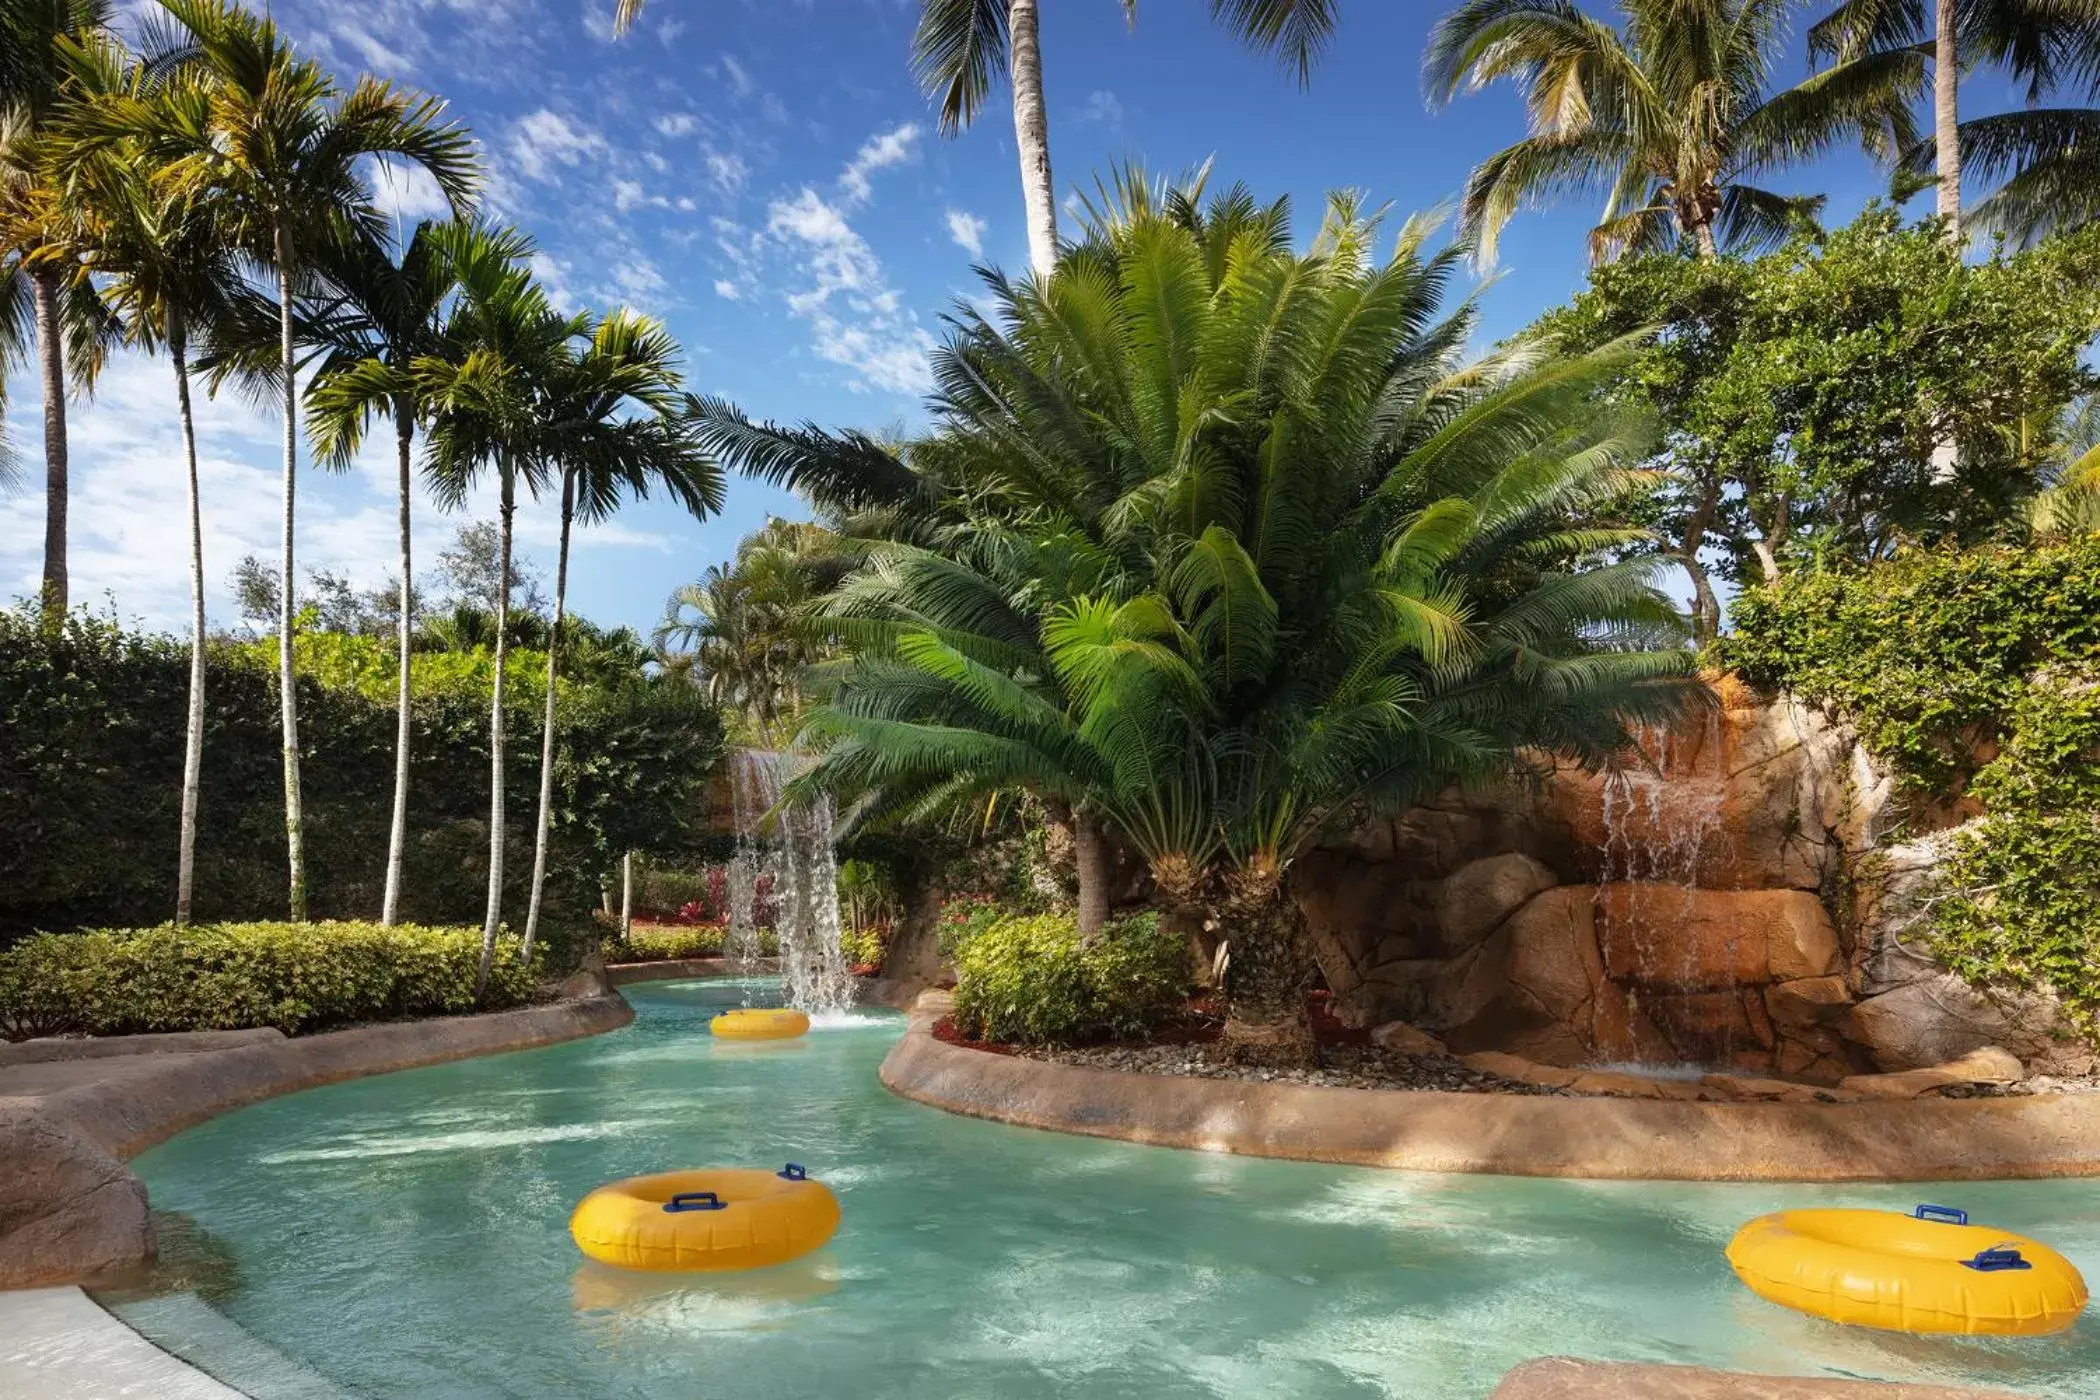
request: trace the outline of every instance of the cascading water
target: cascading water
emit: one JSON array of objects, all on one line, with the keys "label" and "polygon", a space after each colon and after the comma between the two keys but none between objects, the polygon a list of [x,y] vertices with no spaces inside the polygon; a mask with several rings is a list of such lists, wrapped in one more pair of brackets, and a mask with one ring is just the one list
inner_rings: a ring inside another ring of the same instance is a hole
[{"label": "cascading water", "polygon": [[793,754],[739,749],[728,756],[738,848],[728,867],[730,931],[727,952],[732,970],[746,976],[757,968],[763,926],[770,923],[775,935],[787,1004],[815,1015],[843,1012],[854,1003],[854,983],[841,943],[832,803],[825,797],[812,802],[783,802],[782,794],[800,762]]}]

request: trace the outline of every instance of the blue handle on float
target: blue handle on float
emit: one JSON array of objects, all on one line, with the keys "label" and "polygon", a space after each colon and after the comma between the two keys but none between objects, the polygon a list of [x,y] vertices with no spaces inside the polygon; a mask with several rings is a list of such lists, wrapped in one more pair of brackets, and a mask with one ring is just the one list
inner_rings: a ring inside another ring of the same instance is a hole
[{"label": "blue handle on float", "polygon": [[790,1162],[785,1165],[784,1169],[775,1175],[793,1182],[807,1181],[806,1169],[800,1165]]},{"label": "blue handle on float", "polygon": [[1966,1211],[1956,1208],[1921,1203],[1913,1210],[1914,1217],[1920,1220],[1959,1225],[1968,1225],[1968,1219]]},{"label": "blue handle on float", "polygon": [[721,1200],[718,1193],[713,1191],[677,1193],[662,1207],[668,1213],[721,1210],[727,1208],[727,1203]]},{"label": "blue handle on float", "polygon": [[2033,1267],[2030,1261],[2026,1261],[2016,1247],[1999,1247],[1982,1250],[1972,1258],[1960,1261],[1966,1267],[1979,1272],[1992,1272],[2014,1270],[2027,1270]]}]

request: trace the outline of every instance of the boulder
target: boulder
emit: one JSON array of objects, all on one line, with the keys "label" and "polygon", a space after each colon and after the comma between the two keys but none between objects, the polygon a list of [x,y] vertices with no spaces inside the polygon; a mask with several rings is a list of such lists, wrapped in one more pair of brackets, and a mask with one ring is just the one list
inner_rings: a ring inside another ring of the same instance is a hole
[{"label": "boulder", "polygon": [[1443,1041],[1403,1021],[1391,1021],[1372,1029],[1369,1038],[1373,1045],[1411,1055],[1443,1054],[1447,1050]]},{"label": "boulder", "polygon": [[1850,991],[1842,975],[1825,975],[1776,982],[1764,989],[1764,1004],[1770,1020],[1785,1033],[1829,1026],[1841,1020],[1852,1004]]},{"label": "boulder", "polygon": [[1771,1022],[1763,1013],[1762,1000],[1755,991],[1736,989],[1709,992],[1645,994],[1641,999],[1642,1007],[1675,1052],[1667,1058],[1707,1064],[1740,1063],[1747,1059],[1763,1062],[1777,1042]]},{"label": "boulder", "polygon": [[1984,1046],[2004,1044],[2012,1037],[2013,1023],[2004,1010],[1951,973],[1939,972],[1858,1002],[1846,1017],[1846,1035],[1866,1048],[1878,1068],[1889,1071],[1930,1068],[1961,1057]]},{"label": "boulder", "polygon": [[1815,895],[1799,890],[1713,890],[1650,882],[1622,882],[1603,886],[1599,892],[1599,929],[1606,967],[1613,979],[1682,991],[1712,990],[1832,974],[1840,968],[1839,940],[1827,912]]},{"label": "boulder", "polygon": [[1603,984],[1603,966],[1596,947],[1592,888],[1585,886],[1561,886],[1541,892],[1510,917],[1468,957],[1457,958],[1437,994],[1430,1024],[1445,1031],[1447,1041],[1458,1051],[1497,1049],[1552,1063],[1575,1064],[1590,1058],[1589,1030],[1596,993]]},{"label": "boulder", "polygon": [[145,1187],[120,1161],[77,1132],[27,1110],[0,1108],[0,1201],[0,1289],[38,1287],[93,1278],[110,1278],[137,1272],[153,1263],[155,1246]]},{"label": "boulder", "polygon": [[1477,944],[1514,912],[1538,894],[1561,883],[1553,871],[1539,861],[1524,854],[1514,852],[1481,858],[1461,867],[1442,883],[1435,905],[1437,927],[1445,948],[1454,953]]},{"label": "boulder", "polygon": [[1803,1103],[1818,1102],[1832,1103],[1858,1101],[1862,1096],[1859,1092],[1755,1076],[1725,1073],[1712,1073],[1702,1077],[1700,1083],[1729,1099],[1739,1101]]},{"label": "boulder", "polygon": [[1695,1081],[1659,1078],[1613,1071],[1587,1071],[1579,1074],[1569,1087],[1573,1093],[1599,1096],[1694,1101],[1715,1096]]},{"label": "boulder", "polygon": [[1583,1073],[1573,1069],[1542,1064],[1502,1052],[1486,1051],[1459,1057],[1465,1066],[1478,1072],[1521,1083],[1557,1088],[1572,1085]]},{"label": "boulder", "polygon": [[1840,1088],[1871,1098],[1907,1099],[1957,1086],[2002,1085],[2017,1082],[2026,1074],[2019,1059],[1999,1046],[1986,1046],[1952,1061],[1935,1066],[1888,1073],[1850,1076],[1840,1082]]}]

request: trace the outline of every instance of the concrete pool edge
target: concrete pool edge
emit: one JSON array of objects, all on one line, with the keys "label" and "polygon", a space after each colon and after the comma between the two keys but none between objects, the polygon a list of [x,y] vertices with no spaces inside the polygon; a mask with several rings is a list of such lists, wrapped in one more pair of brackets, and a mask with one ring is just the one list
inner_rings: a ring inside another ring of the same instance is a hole
[{"label": "concrete pool edge", "polygon": [[123,1160],[213,1116],[272,1097],[340,1081],[467,1058],[557,1044],[618,1029],[633,1020],[632,1008],[617,993],[501,1012],[374,1025],[310,1036],[180,1053],[157,1053],[21,1065],[0,1073],[0,1155],[12,1168],[0,1185],[0,1290],[91,1282],[135,1272],[151,1264],[154,1246],[146,1189]]},{"label": "concrete pool edge", "polygon": [[1834,1104],[1725,1103],[1337,1088],[1119,1072],[994,1053],[943,1043],[931,1034],[936,1015],[922,1004],[878,1071],[884,1087],[904,1098],[957,1114],[1028,1127],[1170,1147],[1336,1164],[1441,1172],[1608,1179],[1825,1182],[2026,1179],[2100,1176],[2100,1094]]},{"label": "concrete pool edge", "polygon": [[144,1395],[156,1400],[246,1400],[244,1394],[164,1350],[87,1296],[79,1287],[65,1286],[0,1293],[0,1336],[7,1338],[0,1356],[0,1400],[102,1400],[109,1396]]}]

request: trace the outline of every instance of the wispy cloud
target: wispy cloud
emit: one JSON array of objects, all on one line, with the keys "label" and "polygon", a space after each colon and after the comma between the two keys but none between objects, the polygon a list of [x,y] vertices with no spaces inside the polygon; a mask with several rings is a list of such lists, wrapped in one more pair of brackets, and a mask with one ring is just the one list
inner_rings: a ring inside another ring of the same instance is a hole
[{"label": "wispy cloud", "polygon": [[1088,95],[1078,117],[1079,123],[1105,126],[1111,130],[1121,130],[1126,112],[1115,92],[1108,90],[1095,90]]},{"label": "wispy cloud", "polygon": [[870,137],[841,174],[839,184],[849,205],[856,206],[870,198],[872,189],[869,177],[875,172],[914,160],[920,129],[916,123],[905,123],[897,127]]},{"label": "wispy cloud", "polygon": [[972,258],[981,259],[983,255],[982,237],[987,228],[986,220],[967,212],[951,208],[946,212],[945,219],[947,229],[953,242],[967,251]]},{"label": "wispy cloud", "polygon": [[556,167],[576,167],[587,157],[604,155],[610,150],[607,141],[594,127],[574,122],[544,106],[520,119],[513,128],[509,148],[513,160],[528,178],[545,181],[556,177]]},{"label": "wispy cloud", "polygon": [[794,253],[805,283],[785,297],[791,311],[810,320],[813,350],[823,359],[852,369],[858,376],[848,386],[857,389],[872,387],[900,393],[921,393],[931,384],[927,356],[935,342],[903,306],[900,294],[887,283],[879,260],[864,238],[852,228],[844,210],[824,200],[815,190],[805,186],[794,200],[777,200],[769,206],[767,230]]},{"label": "wispy cloud", "polygon": [[657,116],[653,123],[654,129],[660,134],[668,138],[675,138],[691,134],[699,130],[700,122],[697,116],[689,112],[679,112]]},{"label": "wispy cloud", "polygon": [[750,170],[744,159],[738,153],[709,150],[703,158],[710,183],[721,193],[732,198],[740,194],[748,181]]},{"label": "wispy cloud", "polygon": [[750,96],[757,88],[757,82],[733,55],[724,52],[720,57],[720,67],[734,97],[740,99]]}]

